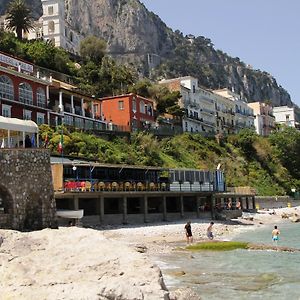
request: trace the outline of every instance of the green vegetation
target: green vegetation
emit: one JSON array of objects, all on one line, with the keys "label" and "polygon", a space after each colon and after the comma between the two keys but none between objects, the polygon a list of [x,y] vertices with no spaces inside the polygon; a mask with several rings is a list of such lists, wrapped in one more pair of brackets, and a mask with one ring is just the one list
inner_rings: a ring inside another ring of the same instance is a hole
[{"label": "green vegetation", "polygon": [[16,31],[18,40],[22,40],[23,32],[29,32],[29,31],[33,26],[33,20],[30,14],[31,13],[24,0],[15,0],[9,4],[7,12],[7,19],[8,23],[7,25],[8,29],[11,29]]},{"label": "green vegetation", "polygon": [[[170,138],[158,139],[151,135],[140,132],[132,134],[129,140],[123,138],[115,137],[108,140],[78,131],[72,132],[64,127],[64,154],[97,160],[107,163],[118,163],[138,165],[184,168],[215,169],[219,163],[226,174],[226,186],[250,186],[256,189],[259,195],[284,195],[290,193],[292,187],[300,191],[300,132],[292,128],[280,128],[268,138],[263,138],[248,130],[241,131],[238,135],[228,136],[217,141],[213,138],[206,138],[198,134],[192,134],[188,133]],[[80,89],[92,95],[99,96],[105,96],[129,92],[134,92],[146,97],[151,97],[157,101],[157,108],[160,113],[171,112],[181,118],[183,112],[176,103],[180,95],[176,92],[170,92],[166,87],[153,84],[148,80],[137,81],[137,75],[132,67],[117,64],[114,60],[105,55],[105,43],[101,40],[93,38],[86,41],[87,45],[81,45],[83,58],[75,58],[65,51],[41,40],[26,41],[15,38],[13,34],[0,31],[0,50],[12,54],[46,68],[53,69],[71,76]],[[59,144],[61,128],[53,129],[43,124],[41,131],[43,140],[47,136],[50,142],[48,146],[53,153],[57,153],[57,145]],[[212,45],[208,39],[198,38],[190,47],[201,47],[203,51]],[[183,44],[182,48],[177,49],[178,53],[186,53],[186,48]],[[189,67],[196,66],[192,60]],[[239,62],[239,58],[231,59],[235,62]],[[178,68],[183,60],[179,59]],[[214,76],[205,74],[210,77],[213,81]],[[180,75],[175,72],[172,76]]]},{"label": "green vegetation", "polygon": [[[219,162],[225,173],[227,186],[249,186],[256,189],[259,195],[282,195],[289,194],[292,188],[300,189],[300,177],[295,172],[300,166],[298,144],[291,142],[300,138],[300,134],[296,129],[287,128],[275,133],[268,138],[264,138],[246,130],[237,135],[228,136],[217,143],[214,137],[206,138],[199,134],[192,134],[188,133],[168,138],[158,139],[150,134],[140,132],[132,134],[129,139],[117,137],[106,139],[78,131],[71,132],[64,128],[64,155],[76,156],[89,159],[95,159],[105,163],[110,163],[165,167],[172,168],[186,168],[215,169]],[[53,153],[58,154],[57,149],[60,138],[61,129],[54,130],[43,124],[41,128],[42,140],[47,135],[50,142],[49,147]],[[292,158],[287,154],[281,154],[283,145],[288,146],[289,154],[298,156]],[[293,159],[293,165],[289,164]]]},{"label": "green vegetation", "polygon": [[187,250],[198,251],[230,251],[238,249],[246,249],[248,248],[248,244],[247,242],[229,241],[220,241],[213,242],[215,241],[211,242],[203,242],[191,245],[186,247]]}]

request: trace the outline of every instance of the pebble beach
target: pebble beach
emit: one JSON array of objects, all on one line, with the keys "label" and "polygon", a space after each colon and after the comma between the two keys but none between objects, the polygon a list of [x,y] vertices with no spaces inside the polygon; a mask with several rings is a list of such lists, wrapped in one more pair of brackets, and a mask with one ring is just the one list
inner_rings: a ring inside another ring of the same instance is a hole
[{"label": "pebble beach", "polygon": [[[0,229],[0,236],[4,239],[0,249],[0,286],[1,292],[0,299],[128,299],[187,299],[187,293],[192,298],[192,291],[182,291],[169,293],[160,270],[154,262],[154,255],[172,252],[175,246],[186,245],[184,227],[187,220],[178,222],[116,227],[109,226],[96,228],[62,227],[56,230],[45,229],[40,231],[30,232],[21,232]],[[261,211],[256,214],[246,215],[238,220],[224,221],[215,221],[213,232],[217,240],[229,240],[236,234],[268,224],[277,224],[286,220],[282,219],[282,214],[298,214],[300,207]],[[206,228],[211,220],[191,220],[194,242],[206,240]]]}]

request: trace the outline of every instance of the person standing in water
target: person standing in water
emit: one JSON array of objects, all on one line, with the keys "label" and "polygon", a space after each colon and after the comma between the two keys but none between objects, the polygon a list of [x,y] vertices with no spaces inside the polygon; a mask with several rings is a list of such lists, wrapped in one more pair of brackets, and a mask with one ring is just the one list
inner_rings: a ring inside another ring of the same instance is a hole
[{"label": "person standing in water", "polygon": [[275,224],[273,231],[272,232],[272,241],[276,243],[278,242],[279,238],[280,232]]},{"label": "person standing in water", "polygon": [[187,244],[192,243],[193,243],[193,238],[191,228],[191,223],[192,222],[188,221],[185,226],[185,230],[187,242]]}]

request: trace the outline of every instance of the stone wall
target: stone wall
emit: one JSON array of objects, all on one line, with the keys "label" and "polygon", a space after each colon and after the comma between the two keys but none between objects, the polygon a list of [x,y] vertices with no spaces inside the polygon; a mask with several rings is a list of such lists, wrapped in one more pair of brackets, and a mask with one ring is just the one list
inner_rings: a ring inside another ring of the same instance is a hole
[{"label": "stone wall", "polygon": [[9,228],[19,230],[35,230],[44,228],[57,226],[55,202],[50,163],[50,154],[48,150],[42,149],[0,149],[0,168],[1,172],[0,179],[0,207],[0,228]]},{"label": "stone wall", "polygon": [[258,205],[259,209],[272,209],[288,207],[290,204],[292,207],[299,206],[300,206],[300,200],[295,200],[292,198],[288,196],[276,196],[278,197],[273,196],[267,197],[257,196],[255,197],[256,205]]}]

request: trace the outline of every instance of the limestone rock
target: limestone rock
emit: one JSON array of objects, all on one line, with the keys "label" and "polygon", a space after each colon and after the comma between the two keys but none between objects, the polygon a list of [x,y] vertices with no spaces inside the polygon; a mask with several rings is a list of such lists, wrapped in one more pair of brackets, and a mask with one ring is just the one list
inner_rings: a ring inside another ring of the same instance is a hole
[{"label": "limestone rock", "polygon": [[300,216],[299,216],[296,214],[292,215],[290,218],[289,216],[289,220],[295,223],[300,222]]},{"label": "limestone rock", "polygon": [[197,294],[192,290],[188,288],[181,288],[183,289],[178,289],[170,293],[170,300],[201,300],[200,296]]}]

